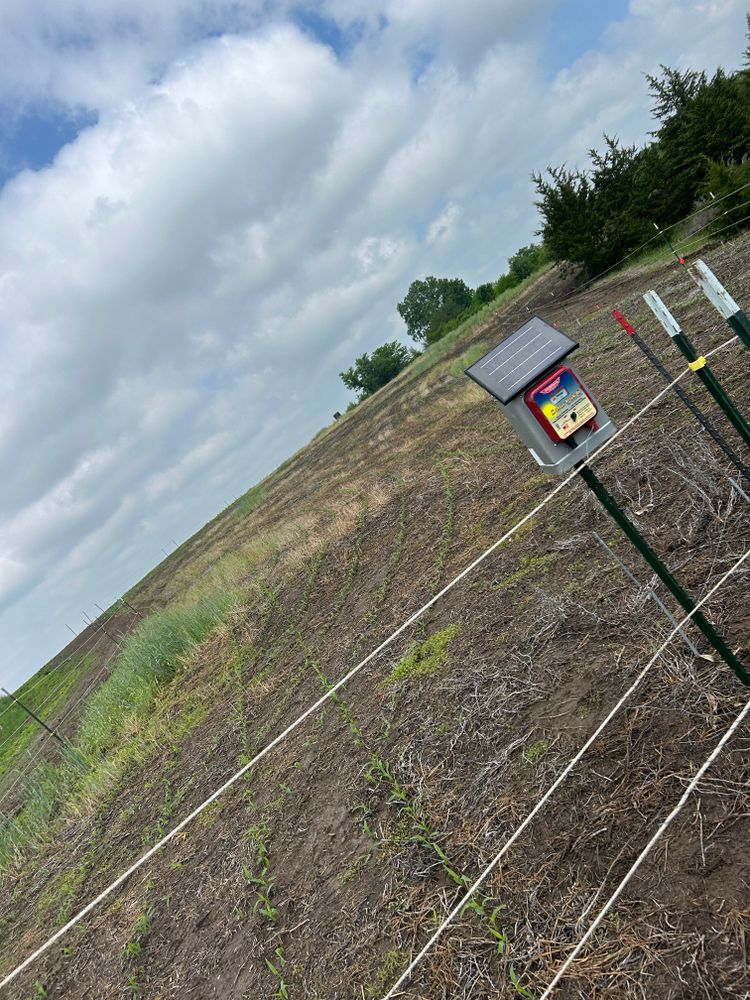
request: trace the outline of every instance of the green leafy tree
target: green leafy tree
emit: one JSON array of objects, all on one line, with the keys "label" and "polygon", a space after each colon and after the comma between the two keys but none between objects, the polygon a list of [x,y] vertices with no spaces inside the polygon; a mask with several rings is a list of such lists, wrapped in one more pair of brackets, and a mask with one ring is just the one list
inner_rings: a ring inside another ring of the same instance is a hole
[{"label": "green leafy tree", "polygon": [[419,279],[412,282],[403,301],[397,304],[398,312],[406,323],[408,335],[417,342],[430,342],[438,337],[434,335],[467,308],[472,302],[472,291],[461,278],[448,279],[431,276],[423,280]]},{"label": "green leafy tree", "polygon": [[516,286],[518,283],[512,274],[502,274],[495,282],[493,286],[495,297],[497,297],[505,291]]},{"label": "green leafy tree", "polygon": [[605,135],[604,151],[590,150],[591,168],[585,172],[571,172],[563,168],[549,168],[549,179],[537,175],[533,177],[542,200],[537,203],[543,219],[542,231],[545,244],[553,259],[582,265],[586,273],[593,274],[612,266],[635,245],[646,240],[653,232],[649,209],[650,179],[644,176],[641,169],[642,152],[634,146],[622,147],[617,139]]},{"label": "green leafy tree", "polygon": [[515,280],[516,285],[524,280],[536,271],[545,263],[547,257],[544,245],[532,244],[521,248],[509,258],[509,273]]},{"label": "green leafy tree", "polygon": [[371,355],[365,353],[356,359],[355,364],[346,371],[339,374],[346,386],[357,393],[360,400],[371,395],[391,380],[410,363],[420,353],[394,340],[376,348]]},{"label": "green leafy tree", "polygon": [[495,297],[495,292],[493,283],[489,282],[478,286],[474,291],[472,298],[472,307],[476,306],[480,307],[492,301]]},{"label": "green leafy tree", "polygon": [[658,208],[663,224],[675,221],[691,211],[696,198],[706,181],[710,162],[740,162],[747,152],[750,139],[750,105],[749,96],[741,74],[728,75],[719,69],[709,81],[704,73],[679,73],[663,67],[662,88],[658,89],[658,81],[649,77],[653,92],[661,96],[655,110],[662,124],[656,134],[659,157],[658,185],[659,191]]}]

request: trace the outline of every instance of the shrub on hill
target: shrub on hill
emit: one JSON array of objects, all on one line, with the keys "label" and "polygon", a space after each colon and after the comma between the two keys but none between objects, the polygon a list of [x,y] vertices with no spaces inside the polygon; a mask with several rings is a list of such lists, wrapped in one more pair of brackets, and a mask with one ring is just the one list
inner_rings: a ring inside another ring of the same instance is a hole
[{"label": "shrub on hill", "polygon": [[370,355],[365,352],[355,360],[355,365],[339,374],[346,387],[358,393],[358,400],[368,397],[390,381],[416,357],[419,352],[396,341],[392,341],[377,348]]},{"label": "shrub on hill", "polygon": [[398,311],[406,323],[408,335],[415,341],[426,343],[439,338],[435,335],[437,330],[441,329],[462,313],[472,302],[473,292],[461,278],[438,278],[430,276],[425,279],[417,279],[412,282],[403,301],[397,304]]}]

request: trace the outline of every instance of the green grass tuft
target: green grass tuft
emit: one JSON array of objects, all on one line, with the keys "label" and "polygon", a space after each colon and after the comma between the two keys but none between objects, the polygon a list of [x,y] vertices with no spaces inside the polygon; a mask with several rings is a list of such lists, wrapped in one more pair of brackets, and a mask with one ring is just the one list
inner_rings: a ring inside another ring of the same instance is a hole
[{"label": "green grass tuft", "polygon": [[518,570],[499,581],[494,584],[494,589],[500,591],[508,590],[515,586],[527,577],[535,573],[539,573],[542,569],[557,558],[557,553],[549,553],[544,555],[534,556],[526,556],[521,558]]},{"label": "green grass tuft", "polygon": [[392,685],[404,680],[424,677],[433,674],[443,666],[447,659],[449,645],[460,632],[460,626],[454,624],[445,628],[422,641],[415,644],[405,658],[393,669],[385,680],[385,685]]},{"label": "green grass tuft", "polygon": [[168,606],[146,618],[136,631],[127,639],[111,676],[89,699],[78,737],[78,746],[87,757],[95,760],[119,744],[127,731],[148,714],[159,686],[174,677],[182,658],[220,623],[236,601],[237,595],[231,590],[219,587],[188,600]]},{"label": "green grass tuft", "polygon": [[526,747],[524,751],[524,756],[529,763],[537,763],[546,753],[550,745],[550,741],[545,738],[541,738],[532,744]]},{"label": "green grass tuft", "polygon": [[232,508],[232,512],[237,516],[246,516],[258,507],[264,500],[267,490],[260,485],[256,485],[243,495],[239,500]]}]

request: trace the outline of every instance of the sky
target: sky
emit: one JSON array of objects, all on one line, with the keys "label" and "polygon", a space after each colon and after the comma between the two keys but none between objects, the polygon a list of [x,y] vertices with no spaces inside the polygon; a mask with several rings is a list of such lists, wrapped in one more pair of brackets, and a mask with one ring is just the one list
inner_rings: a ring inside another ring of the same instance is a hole
[{"label": "sky", "polygon": [[499,277],[513,251],[533,241],[538,224],[530,173],[550,164],[582,165],[605,130],[627,142],[644,142],[652,126],[644,75],[659,66],[735,69],[745,48],[743,0],[462,0],[299,0],[4,0],[0,10],[0,493],[0,681],[12,689],[65,645],[97,603],[106,607],[185,539],[307,441],[351,399],[338,376],[362,352],[407,334],[396,309],[413,279],[430,274],[461,277],[473,286]]}]

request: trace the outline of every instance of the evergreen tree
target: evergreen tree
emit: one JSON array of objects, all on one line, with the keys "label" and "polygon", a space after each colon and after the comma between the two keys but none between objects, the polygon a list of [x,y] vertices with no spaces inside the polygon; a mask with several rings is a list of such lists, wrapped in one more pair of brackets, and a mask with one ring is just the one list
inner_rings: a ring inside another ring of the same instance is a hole
[{"label": "evergreen tree", "polygon": [[[705,71],[678,70],[662,65],[659,74],[646,76],[653,102],[653,114],[658,124],[653,141],[642,149],[621,146],[617,139],[604,135],[604,150],[591,150],[588,170],[571,171],[566,167],[549,167],[545,176],[532,174],[539,198],[537,204],[542,218],[541,235],[552,259],[580,265],[588,276],[612,267],[652,236],[654,223],[671,226],[690,213],[698,201],[717,187],[725,194],[742,185],[750,147],[750,45],[747,46],[744,69],[730,75],[720,69],[709,79]],[[749,222],[739,217],[740,205],[729,199],[737,225]]]}]

